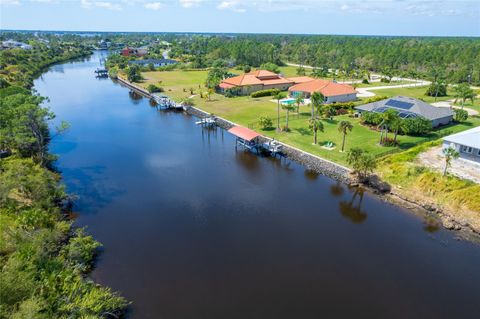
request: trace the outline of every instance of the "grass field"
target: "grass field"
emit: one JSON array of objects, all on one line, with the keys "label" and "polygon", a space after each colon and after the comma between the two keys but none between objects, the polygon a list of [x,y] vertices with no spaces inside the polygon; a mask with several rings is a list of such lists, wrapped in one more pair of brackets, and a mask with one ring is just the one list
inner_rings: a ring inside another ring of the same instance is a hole
[{"label": "grass field", "polygon": [[[379,132],[359,124],[359,119],[349,117],[348,115],[338,116],[331,120],[322,120],[326,131],[318,133],[318,145],[313,145],[313,134],[308,127],[308,121],[310,114],[310,106],[300,106],[300,115],[290,111],[289,127],[291,132],[278,132],[274,130],[261,130],[258,125],[258,121],[261,116],[271,117],[276,128],[277,118],[277,104],[271,101],[272,97],[252,98],[248,96],[228,98],[218,94],[213,94],[210,101],[199,97],[199,91],[205,91],[203,84],[207,75],[207,71],[178,71],[152,72],[143,73],[145,80],[139,84],[145,87],[151,83],[158,84],[165,89],[165,94],[175,99],[185,98],[191,96],[190,87],[194,92],[193,100],[196,106],[206,111],[225,118],[241,125],[252,128],[263,134],[307,151],[322,157],[346,165],[346,154],[339,151],[341,147],[342,136],[337,129],[340,120],[349,120],[354,126],[353,130],[346,138],[346,150],[354,146],[360,146],[364,149],[378,156],[398,150],[409,148],[425,141],[435,139],[448,134],[458,132],[480,124],[480,117],[470,118],[467,122],[442,128],[424,137],[399,136],[400,147],[383,147],[378,145]],[[426,89],[424,86],[417,88],[405,88],[380,90],[376,93],[389,96],[402,95],[425,98],[425,100],[433,100],[433,98],[423,96]],[[326,150],[320,146],[330,141],[335,143],[337,147],[333,150]],[[285,125],[287,111],[281,110],[281,128]],[[291,71],[295,71],[296,67],[288,67]]]}]

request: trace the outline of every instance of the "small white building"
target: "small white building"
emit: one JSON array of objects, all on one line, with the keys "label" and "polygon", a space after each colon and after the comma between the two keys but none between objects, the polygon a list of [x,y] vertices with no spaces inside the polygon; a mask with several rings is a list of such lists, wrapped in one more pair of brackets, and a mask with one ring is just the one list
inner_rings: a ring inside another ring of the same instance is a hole
[{"label": "small white building", "polygon": [[443,148],[451,147],[457,150],[460,154],[460,158],[478,163],[480,164],[480,126],[462,132],[447,136],[443,138]]}]

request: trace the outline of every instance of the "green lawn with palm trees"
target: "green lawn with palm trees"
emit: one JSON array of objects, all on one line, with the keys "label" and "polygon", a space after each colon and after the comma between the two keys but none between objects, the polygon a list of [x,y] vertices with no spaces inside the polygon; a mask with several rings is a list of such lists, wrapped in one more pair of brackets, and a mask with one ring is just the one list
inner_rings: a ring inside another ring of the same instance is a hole
[{"label": "green lawn with palm trees", "polygon": [[[150,83],[159,84],[165,89],[165,94],[178,100],[192,96],[193,103],[201,109],[239,124],[253,129],[264,135],[268,136],[327,159],[346,165],[346,151],[353,147],[359,147],[377,156],[398,150],[407,149],[425,141],[434,139],[480,125],[480,117],[471,117],[464,123],[447,126],[421,137],[407,136],[398,136],[399,146],[383,146],[379,145],[381,133],[377,130],[360,124],[360,120],[349,115],[335,116],[331,119],[318,119],[324,131],[317,126],[317,137],[318,143],[314,145],[314,126],[311,122],[311,106],[300,105],[298,114],[296,104],[292,107],[278,107],[278,101],[273,97],[252,98],[248,96],[230,98],[214,93],[208,98],[205,94],[206,89],[203,84],[207,76],[208,71],[177,71],[151,72],[143,73],[145,80],[139,84],[145,87]],[[412,88],[392,89],[377,91],[383,95],[404,95],[416,97],[424,94],[426,87]],[[269,129],[262,129],[259,121],[261,117],[267,117],[271,119],[274,127]],[[344,121],[348,121],[351,125],[351,130],[346,128],[346,136],[338,126]],[[288,113],[288,130],[276,131],[278,114],[280,114],[280,127],[284,128],[287,124],[287,111]],[[329,141],[335,145],[334,149],[323,148]],[[345,152],[341,152],[344,136],[345,138],[344,148]],[[389,137],[393,138],[393,133],[389,131]],[[434,98],[426,97],[428,101]]]}]

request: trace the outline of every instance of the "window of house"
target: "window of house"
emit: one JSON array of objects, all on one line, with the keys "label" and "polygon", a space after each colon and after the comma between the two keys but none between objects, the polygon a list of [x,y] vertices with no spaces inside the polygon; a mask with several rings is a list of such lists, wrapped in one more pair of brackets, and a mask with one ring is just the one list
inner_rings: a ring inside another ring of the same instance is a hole
[{"label": "window of house", "polygon": [[471,147],[463,145],[461,150],[463,151],[461,152],[467,153],[471,153],[473,152],[473,148]]}]

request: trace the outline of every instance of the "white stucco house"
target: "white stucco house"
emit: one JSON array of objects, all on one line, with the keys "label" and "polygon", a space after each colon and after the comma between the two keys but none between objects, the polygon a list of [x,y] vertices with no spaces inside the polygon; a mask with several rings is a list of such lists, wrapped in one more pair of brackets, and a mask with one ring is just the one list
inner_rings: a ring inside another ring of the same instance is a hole
[{"label": "white stucco house", "polygon": [[462,132],[447,136],[443,138],[443,148],[451,147],[456,149],[460,154],[460,158],[466,160],[475,162],[480,164],[480,126]]}]

